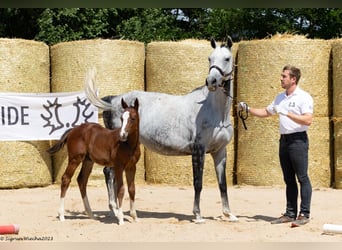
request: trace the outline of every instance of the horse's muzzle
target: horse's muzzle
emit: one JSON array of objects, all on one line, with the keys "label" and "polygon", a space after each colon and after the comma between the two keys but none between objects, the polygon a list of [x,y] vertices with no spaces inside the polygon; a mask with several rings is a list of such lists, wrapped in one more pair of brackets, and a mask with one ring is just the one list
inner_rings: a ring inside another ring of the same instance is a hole
[{"label": "horse's muzzle", "polygon": [[216,79],[215,79],[211,82],[208,81],[208,77],[206,80],[206,85],[209,91],[215,91],[217,87],[216,84]]}]

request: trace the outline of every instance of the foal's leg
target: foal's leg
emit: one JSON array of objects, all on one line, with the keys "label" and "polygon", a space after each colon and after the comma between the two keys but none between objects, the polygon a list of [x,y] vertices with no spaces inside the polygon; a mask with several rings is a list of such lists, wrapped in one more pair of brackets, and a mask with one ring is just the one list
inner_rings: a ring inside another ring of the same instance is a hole
[{"label": "foal's leg", "polygon": [[201,144],[196,144],[195,142],[192,152],[192,156],[193,176],[193,184],[195,193],[193,211],[194,216],[195,214],[195,218],[194,222],[197,223],[203,223],[204,221],[200,213],[200,197],[202,189],[203,174],[203,170],[205,154],[205,149],[203,145]]},{"label": "foal's leg", "polygon": [[116,216],[117,216],[118,211],[117,198],[117,190],[114,173],[114,169],[110,167],[104,167],[103,170],[104,176],[105,174],[105,179],[107,188],[109,204],[109,208],[115,217]]},{"label": "foal's leg", "polygon": [[138,219],[135,207],[135,181],[136,165],[133,166],[125,170],[127,184],[128,188],[128,192],[130,197],[130,214],[134,221],[138,221]]},{"label": "foal's leg", "polygon": [[64,221],[65,220],[64,213],[64,201],[65,195],[71,181],[71,179],[76,169],[80,162],[81,161],[79,161],[75,159],[71,160],[69,159],[68,165],[61,179],[61,191],[60,198],[59,217],[60,221]]},{"label": "foal's leg", "polygon": [[221,195],[222,207],[223,214],[228,217],[230,221],[238,221],[238,218],[232,214],[229,205],[227,190],[226,177],[226,160],[227,152],[226,154],[226,149],[225,147],[220,150],[216,152],[211,154],[212,156],[214,161],[216,174],[220,192]]},{"label": "foal's leg", "polygon": [[123,168],[121,167],[115,167],[115,177],[117,184],[117,188],[118,206],[118,210],[117,217],[119,221],[119,225],[123,225],[124,223],[124,217],[122,207],[122,203],[124,195],[124,191],[123,178]]},{"label": "foal's leg", "polygon": [[92,170],[94,162],[87,156],[86,156],[83,161],[81,170],[77,178],[78,185],[81,193],[82,199],[84,206],[86,212],[90,218],[94,219],[94,216],[90,207],[89,202],[87,195],[87,189],[86,191],[89,176]]}]

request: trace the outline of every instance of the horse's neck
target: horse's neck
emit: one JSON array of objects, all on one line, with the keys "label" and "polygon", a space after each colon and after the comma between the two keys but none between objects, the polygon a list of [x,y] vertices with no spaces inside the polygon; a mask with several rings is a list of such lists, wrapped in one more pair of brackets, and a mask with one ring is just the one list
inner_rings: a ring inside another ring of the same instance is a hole
[{"label": "horse's neck", "polygon": [[220,89],[218,89],[214,92],[208,92],[208,96],[207,99],[211,106],[216,110],[220,112],[221,112],[223,122],[224,121],[226,121],[230,119],[229,115],[232,103],[232,95],[228,96]]},{"label": "horse's neck", "polygon": [[130,146],[132,148],[137,148],[135,147],[139,146],[139,130],[138,128],[135,132],[131,133],[129,133],[127,140],[127,142]]}]

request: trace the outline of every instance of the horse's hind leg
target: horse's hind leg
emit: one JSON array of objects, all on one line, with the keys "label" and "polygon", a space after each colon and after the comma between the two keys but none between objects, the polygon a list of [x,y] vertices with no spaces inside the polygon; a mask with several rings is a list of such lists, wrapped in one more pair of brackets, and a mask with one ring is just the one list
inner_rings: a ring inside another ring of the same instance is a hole
[{"label": "horse's hind leg", "polygon": [[127,184],[128,186],[128,191],[130,199],[130,215],[133,219],[134,221],[138,221],[137,213],[135,207],[135,181],[136,165],[133,166],[125,170]]},{"label": "horse's hind leg", "polygon": [[110,209],[114,216],[117,216],[118,211],[117,198],[117,189],[115,179],[114,169],[110,167],[104,167],[103,170],[103,172],[105,176],[106,185],[108,194],[109,205],[109,209]]},{"label": "horse's hind leg", "polygon": [[64,200],[66,193],[67,190],[71,181],[71,179],[76,169],[80,162],[75,160],[69,160],[68,165],[61,179],[61,191],[60,198],[59,217],[60,221],[64,221],[65,220],[64,213]]},{"label": "horse's hind leg", "polygon": [[238,221],[238,218],[232,214],[229,205],[227,189],[226,178],[226,158],[227,154],[226,152],[226,148],[222,148],[222,149],[216,152],[211,154],[212,156],[214,161],[216,174],[220,192],[221,196],[222,206],[222,210],[224,215],[229,218],[230,221]]},{"label": "horse's hind leg", "polygon": [[86,186],[87,188],[88,179],[92,170],[94,162],[87,156],[86,156],[83,161],[81,170],[77,178],[77,180],[81,194],[84,206],[86,212],[90,218],[94,218],[94,216],[90,207],[89,202],[87,195]]},{"label": "horse's hind leg", "polygon": [[193,211],[195,218],[194,222],[197,223],[203,223],[204,221],[200,213],[200,199],[202,188],[203,174],[203,170],[205,154],[205,149],[203,145],[195,143],[192,151],[192,155],[193,177],[193,184],[195,192]]}]

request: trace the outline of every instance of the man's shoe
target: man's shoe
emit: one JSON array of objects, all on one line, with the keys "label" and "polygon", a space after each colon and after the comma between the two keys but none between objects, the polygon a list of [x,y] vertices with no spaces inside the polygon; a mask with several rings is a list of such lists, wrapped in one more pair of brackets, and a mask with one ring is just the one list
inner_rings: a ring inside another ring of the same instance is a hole
[{"label": "man's shoe", "polygon": [[298,227],[302,225],[304,225],[308,223],[310,219],[303,214],[300,214],[294,222],[292,222],[291,227]]},{"label": "man's shoe", "polygon": [[295,220],[293,217],[290,217],[286,215],[282,215],[282,216],[277,219],[276,219],[272,221],[271,220],[271,224],[278,224],[292,222]]}]

